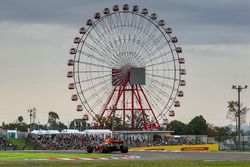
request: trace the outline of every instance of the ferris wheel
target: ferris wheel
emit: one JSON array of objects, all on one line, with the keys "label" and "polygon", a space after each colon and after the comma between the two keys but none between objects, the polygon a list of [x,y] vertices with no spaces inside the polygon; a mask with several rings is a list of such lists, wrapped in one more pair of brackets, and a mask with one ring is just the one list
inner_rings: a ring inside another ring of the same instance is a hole
[{"label": "ferris wheel", "polygon": [[94,19],[88,19],[85,26],[80,28],[79,32],[80,36],[73,39],[75,47],[70,49],[70,58],[68,61],[68,66],[69,70],[67,76],[70,81],[68,89],[73,90],[72,101],[77,101],[77,105],[76,110],[85,112],[93,118],[98,115],[100,129],[104,127],[111,119],[114,114],[122,120],[124,124],[129,124],[130,129],[134,130],[139,128],[147,130],[160,128],[160,121],[166,121],[168,116],[175,116],[174,108],[181,106],[178,97],[183,97],[183,92],[180,88],[186,84],[182,76],[186,74],[186,70],[182,67],[185,63],[185,59],[179,55],[182,53],[182,48],[176,45],[178,41],[177,37],[172,35],[172,29],[168,26],[164,20],[158,18],[156,13],[149,14],[148,8],[139,9],[137,5],[130,7],[126,4],[122,6],[114,5],[112,9],[106,8],[101,12],[94,13]]}]

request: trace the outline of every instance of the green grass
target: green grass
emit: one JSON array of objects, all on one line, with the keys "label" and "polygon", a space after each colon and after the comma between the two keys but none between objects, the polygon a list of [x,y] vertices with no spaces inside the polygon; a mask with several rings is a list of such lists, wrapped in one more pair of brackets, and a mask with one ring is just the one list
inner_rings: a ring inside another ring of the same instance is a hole
[{"label": "green grass", "polygon": [[20,150],[26,149],[24,150],[31,150],[34,148],[32,146],[28,145],[26,145],[26,140],[24,139],[9,139],[8,141],[13,144],[17,145],[17,148],[15,149]]},{"label": "green grass", "polygon": [[108,158],[112,156],[108,154],[68,154],[50,153],[23,153],[5,152],[1,152],[0,155],[0,161],[16,160],[33,159],[39,159],[56,158],[89,158],[93,157],[100,158]]},{"label": "green grass", "polygon": [[110,161],[4,161],[0,161],[0,165],[1,167],[8,166],[16,166],[14,167],[23,166],[36,166],[57,167],[70,167],[68,166],[77,167],[135,167],[133,166],[140,167],[248,167],[250,166],[250,162],[213,162],[195,161],[173,160],[121,160],[114,160]]}]

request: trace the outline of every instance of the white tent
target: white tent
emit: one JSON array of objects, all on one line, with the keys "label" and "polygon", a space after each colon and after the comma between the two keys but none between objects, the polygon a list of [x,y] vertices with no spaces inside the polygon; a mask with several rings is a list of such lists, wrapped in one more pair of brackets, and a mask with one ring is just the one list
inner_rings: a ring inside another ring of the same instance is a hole
[{"label": "white tent", "polygon": [[84,132],[86,132],[88,134],[112,134],[112,131],[107,129],[93,129],[89,130],[85,130]]},{"label": "white tent", "polygon": [[55,134],[59,134],[61,133],[57,130],[35,130],[31,131],[32,134],[45,135]]},{"label": "white tent", "polygon": [[87,130],[83,131],[87,133],[85,134],[92,135],[103,135],[105,139],[106,137],[107,136],[113,137],[112,136],[112,131],[107,129],[98,129],[96,130],[92,129],[91,130]]},{"label": "white tent", "polygon": [[33,134],[45,134],[47,130],[34,130],[30,132]]},{"label": "white tent", "polygon": [[64,129],[60,132],[63,134],[77,134],[82,133],[78,130],[72,129]]},{"label": "white tent", "polygon": [[46,134],[59,134],[61,133],[57,130],[47,130]]}]

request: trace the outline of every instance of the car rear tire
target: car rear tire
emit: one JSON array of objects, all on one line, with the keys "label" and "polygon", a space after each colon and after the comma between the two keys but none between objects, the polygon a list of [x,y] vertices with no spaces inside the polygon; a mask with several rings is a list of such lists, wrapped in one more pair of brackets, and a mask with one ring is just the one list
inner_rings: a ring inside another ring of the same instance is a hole
[{"label": "car rear tire", "polygon": [[128,146],[127,145],[123,145],[122,147],[121,145],[121,153],[128,153]]}]

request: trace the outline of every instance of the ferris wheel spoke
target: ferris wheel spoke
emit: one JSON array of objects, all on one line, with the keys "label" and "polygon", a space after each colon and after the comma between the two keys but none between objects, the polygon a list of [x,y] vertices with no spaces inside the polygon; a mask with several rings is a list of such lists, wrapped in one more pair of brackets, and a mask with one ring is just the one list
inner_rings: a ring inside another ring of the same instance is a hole
[{"label": "ferris wheel spoke", "polygon": [[[109,90],[108,87],[110,87],[111,83],[111,80],[110,82],[106,84],[95,92],[95,94],[101,94],[102,91]],[[90,101],[96,97],[92,95],[89,96],[91,97],[89,97],[85,100]]]},{"label": "ferris wheel spoke", "polygon": [[96,98],[95,99],[91,97],[95,97],[95,96],[88,97],[90,98],[87,100],[92,101],[95,100],[93,101],[95,102],[91,103],[93,108],[97,107],[101,107],[98,105],[103,104],[104,104],[103,100],[107,97],[108,97],[108,93],[110,92],[109,89],[105,89],[104,91],[98,91],[94,94],[98,97],[98,101]]},{"label": "ferris wheel spoke", "polygon": [[[96,46],[100,47],[101,51],[102,50],[105,54],[107,50],[106,51],[107,47],[107,46],[104,41],[104,44],[102,38],[100,35],[101,32],[98,32],[96,31],[97,27],[96,27],[91,30],[95,32],[95,34],[91,33],[89,33],[89,36],[92,41],[96,44]],[[95,36],[96,34],[99,38],[98,40]]]},{"label": "ferris wheel spoke", "polygon": [[[137,31],[134,31],[133,37],[135,37],[131,39],[133,39],[134,43],[142,43],[142,46],[146,43],[146,40],[144,44],[144,42],[143,38],[145,35],[145,30],[143,30],[143,27],[141,23],[140,25],[140,21],[143,19],[140,17],[139,25],[137,27],[135,24],[136,30]],[[135,45],[134,46],[134,50],[138,52],[140,55],[141,53],[142,47],[141,47],[137,48],[135,47],[139,45],[137,44]],[[143,33],[144,31],[144,35]],[[149,42],[148,40],[147,42]]]},{"label": "ferris wheel spoke", "polygon": [[162,107],[161,106],[166,103],[161,99],[163,98],[159,98],[161,97],[155,93],[155,89],[154,91],[150,86],[148,89],[148,91],[152,92],[154,93],[150,93],[148,94],[151,99],[151,101],[155,102],[154,103],[154,106],[157,107],[157,111],[159,112],[160,111]]},{"label": "ferris wheel spoke", "polygon": [[[133,29],[131,30],[130,31],[130,36],[131,36],[130,38],[133,43],[136,44],[137,40],[137,37],[140,37],[141,32],[140,30],[142,26],[142,19],[140,16],[138,21],[138,19],[134,19],[131,21],[131,25],[129,28]],[[138,51],[138,49],[133,49],[134,48],[139,45],[133,45],[131,49],[134,53],[135,51],[136,50]],[[131,15],[134,16],[134,14]],[[134,22],[134,25],[132,25],[133,24]],[[132,22],[133,20],[133,23]]]},{"label": "ferris wheel spoke", "polygon": [[151,99],[155,99],[156,105],[159,106],[158,104],[163,105],[165,104],[165,102],[161,97],[162,94],[160,94],[162,93],[157,91],[159,90],[155,90],[153,86],[149,85],[148,88],[148,94],[153,98]]},{"label": "ferris wheel spoke", "polygon": [[86,47],[92,51],[96,53],[101,57],[106,57],[107,55],[98,49],[94,46],[92,45],[94,44],[91,44],[85,41],[86,42],[84,42]]},{"label": "ferris wheel spoke", "polygon": [[104,63],[105,63],[110,66],[109,68],[113,66],[113,64],[111,64],[108,60],[101,57],[97,56],[96,55],[85,52],[82,51],[81,54],[82,54],[99,62],[103,64]]},{"label": "ferris wheel spoke", "polygon": [[97,108],[97,110],[101,110],[104,108],[100,108],[100,106],[104,106],[103,101],[103,99],[107,98],[109,94],[109,91],[105,91],[107,92],[102,96],[101,97],[103,98],[98,98],[100,99],[96,100],[96,102],[92,105],[94,110],[95,109]]},{"label": "ferris wheel spoke", "polygon": [[109,73],[108,75],[106,75],[98,77],[88,79],[84,80],[79,80],[81,81],[76,82],[77,84],[91,81],[103,78],[111,76]]},{"label": "ferris wheel spoke", "polygon": [[[96,91],[95,92],[94,94],[97,95],[103,94],[101,93],[109,90],[108,87],[110,87],[111,83],[112,82],[109,82],[102,87]],[[90,101],[94,99],[96,97],[92,95],[89,97],[88,96],[88,101]],[[100,99],[105,100],[103,98]]]},{"label": "ferris wheel spoke", "polygon": [[[106,24],[104,20],[102,20],[101,22],[100,20],[100,25],[102,29],[103,29],[108,42],[110,46],[116,50],[117,51],[116,47],[117,49],[117,43],[114,43],[113,45],[112,41],[116,42],[114,41],[116,40],[112,37],[113,38],[108,37],[111,36],[112,32],[111,31]],[[106,30],[107,28],[107,32]]]},{"label": "ferris wheel spoke", "polygon": [[147,77],[147,80],[149,80],[154,83],[158,85],[163,86],[171,90],[174,88],[170,85],[162,83],[157,80],[154,79],[150,77]]},{"label": "ferris wheel spoke", "polygon": [[[149,52],[151,49],[149,49],[153,46],[157,46],[158,45],[153,38],[154,38],[155,33],[153,32],[157,30],[157,28],[153,28],[155,29],[150,33],[152,34],[147,34],[148,37],[143,40],[141,49],[139,50],[139,54],[141,54],[143,48],[143,50],[148,54],[146,55],[150,55]],[[148,56],[144,58],[148,59],[147,58],[147,57],[151,57],[150,56]],[[142,61],[142,59],[139,60]]]},{"label": "ferris wheel spoke", "polygon": [[[111,47],[112,48],[114,49],[116,53],[118,52],[116,48],[117,48],[117,45],[115,46],[116,43],[113,44],[112,41],[114,41],[113,37],[112,39],[107,35],[111,35],[111,33],[109,29],[109,27],[108,29],[104,21],[102,20],[100,23],[100,25],[103,31],[104,31],[104,37],[105,35],[104,39],[105,38],[107,42]],[[106,30],[107,28],[107,32]]]},{"label": "ferris wheel spoke", "polygon": [[121,21],[120,13],[116,13],[115,16],[116,21],[115,21],[118,33],[120,34],[121,33],[120,28],[120,24],[119,24]]},{"label": "ferris wheel spoke", "polygon": [[[116,39],[112,36],[114,35],[111,35],[112,39],[110,40],[113,40],[117,48],[118,54],[120,52],[120,48],[117,42],[116,43]],[[117,60],[120,60],[120,56],[119,58],[117,53],[116,55],[113,55],[113,59],[117,61],[116,64],[121,65],[123,64],[119,64],[121,63]],[[108,28],[108,25],[107,27],[106,22],[104,22],[104,23],[109,30],[109,32],[113,32],[114,31],[112,27]],[[121,43],[121,38],[119,34],[118,35],[118,42]]]},{"label": "ferris wheel spoke", "polygon": [[[170,98],[172,97],[168,94],[164,92],[155,85],[153,87],[153,84],[148,86],[152,89],[150,90],[155,90],[153,91],[158,93],[158,96],[163,95],[161,96]],[[162,102],[163,104],[164,102],[164,100],[160,98]]]},{"label": "ferris wheel spoke", "polygon": [[151,31],[150,33],[150,28],[151,28],[150,26],[148,30],[146,29],[143,31],[141,32],[143,32],[141,40],[142,45],[146,46],[143,48],[146,48],[150,46],[152,46],[153,41],[155,41],[154,38],[158,33],[157,32],[158,28],[157,30],[157,27],[154,26],[152,30]]},{"label": "ferris wheel spoke", "polygon": [[146,48],[145,49],[146,52],[148,53],[149,57],[146,57],[147,59],[153,56],[159,52],[161,52],[164,47],[168,46],[168,45],[164,43],[165,44],[160,45],[153,39],[151,40],[152,42],[151,46],[152,45],[155,47],[151,47],[150,45]]},{"label": "ferris wheel spoke", "polygon": [[98,87],[103,84],[107,83],[111,83],[110,80],[111,79],[106,79],[106,80],[96,83],[98,84],[91,85],[82,91],[86,93],[87,92],[92,90],[93,89]]},{"label": "ferris wheel spoke", "polygon": [[80,61],[75,61],[82,64],[85,64],[91,66],[101,67],[105,68],[112,69],[111,67],[100,64],[91,63]]},{"label": "ferris wheel spoke", "polygon": [[[161,119],[165,117],[166,119],[166,113],[171,109],[173,102],[170,104],[165,106],[162,111],[161,111],[157,117],[159,119]],[[164,114],[164,109],[166,111]],[[170,101],[167,102],[170,103]]]},{"label": "ferris wheel spoke", "polygon": [[[110,29],[112,33],[113,31],[112,35],[111,33],[112,37],[114,32],[116,35],[117,33],[117,35],[120,40],[120,34],[119,33],[117,29],[116,27],[115,29],[115,25],[114,22],[112,18],[112,15],[107,19],[110,26]],[[119,43],[120,41],[119,39]],[[113,26],[112,27],[112,25],[113,25]]]},{"label": "ferris wheel spoke", "polygon": [[[158,101],[164,101],[160,98],[159,97],[152,88],[148,87],[148,89],[146,89],[147,94],[150,98],[153,103],[153,106],[158,109],[154,111],[158,111],[156,112],[160,113],[158,112],[162,110],[160,106],[159,105]],[[162,103],[161,104],[162,106]]]},{"label": "ferris wheel spoke", "polygon": [[[143,50],[142,50],[144,45],[143,42],[139,42],[139,41],[143,41],[144,40],[140,37],[144,35],[145,34],[141,35],[138,35],[138,32],[137,34],[133,34],[133,38],[131,38],[131,42],[132,40],[134,44],[132,47],[133,52],[137,52],[138,54],[136,55],[143,55]],[[142,43],[141,45],[138,45],[137,42]],[[141,58],[138,59],[141,60]]]},{"label": "ferris wheel spoke", "polygon": [[118,52],[113,45],[111,41],[110,43],[106,38],[105,34],[103,34],[103,33],[97,26],[95,31],[96,33],[103,42],[106,48],[106,49],[111,50],[109,51],[113,54],[112,55],[119,53]]},{"label": "ferris wheel spoke", "polygon": [[143,33],[147,35],[142,36],[142,40],[141,40],[143,45],[145,45],[145,47],[143,48],[151,47],[154,40],[154,38],[158,33],[157,32],[158,28],[157,27],[153,27],[153,31],[152,29],[150,33],[144,31]]},{"label": "ferris wheel spoke", "polygon": [[170,80],[175,80],[175,78],[168,77],[160,75],[154,74],[152,74],[146,73],[146,75],[152,76],[152,77],[165,79]]},{"label": "ferris wheel spoke", "polygon": [[122,77],[117,77],[113,80],[116,85],[122,85],[122,83],[126,80]]},{"label": "ferris wheel spoke", "polygon": [[[97,49],[96,47],[97,50],[101,50],[104,56],[105,55],[107,56],[104,58],[109,58],[107,55],[113,54],[111,51],[110,47],[103,43],[102,44],[102,40],[100,40],[96,39],[93,35],[89,35],[92,40],[96,45],[97,46],[101,49]],[[101,39],[100,37],[99,39]]]},{"label": "ferris wheel spoke", "polygon": [[145,60],[145,64],[148,64],[151,60],[155,60],[154,61],[159,59],[160,58],[164,57],[162,56],[166,56],[172,53],[170,52],[172,51],[169,51],[163,54],[160,54],[160,55],[153,57],[153,55],[149,61],[148,58],[146,62]]},{"label": "ferris wheel spoke", "polygon": [[[124,18],[123,16],[124,19],[122,20],[124,21],[122,25],[123,29],[123,35],[126,35],[130,33],[129,30],[129,15],[125,13],[123,13]],[[124,43],[125,44],[126,44],[125,40]]]},{"label": "ferris wheel spoke", "polygon": [[[106,47],[108,44],[112,47],[112,49],[116,50],[115,49],[115,46],[114,48],[112,44],[111,46],[111,41],[107,39],[109,37],[107,36],[111,34],[111,33],[108,28],[108,32],[107,33],[105,26],[104,28],[103,23],[99,25],[101,26],[99,29],[99,26],[97,26],[93,29],[95,32],[99,37],[99,38]],[[102,29],[102,30],[100,29],[101,27]],[[103,33],[102,31],[103,29]]]},{"label": "ferris wheel spoke", "polygon": [[[92,45],[88,43],[85,41],[85,46],[89,47],[88,48],[96,53],[101,57],[107,57],[109,56],[105,53],[104,53]],[[102,61],[103,62],[104,62],[112,66],[112,64],[106,60],[102,58],[97,58],[98,57],[93,55],[89,58],[95,58],[95,59],[100,61],[101,59]],[[82,52],[85,53],[87,52]],[[89,55],[91,54],[86,54]]]},{"label": "ferris wheel spoke", "polygon": [[91,70],[93,71],[89,70],[85,71],[86,70],[83,70],[79,71],[75,71],[75,73],[105,73],[109,72],[110,74],[111,70],[107,71],[99,70]]},{"label": "ferris wheel spoke", "polygon": [[167,60],[169,61],[165,61],[153,64],[146,65],[145,67],[150,67],[158,65],[165,64],[176,61],[177,60]]},{"label": "ferris wheel spoke", "polygon": [[179,69],[176,69],[172,68],[174,69],[169,68],[167,69],[153,69],[149,70],[151,69],[146,69],[146,71],[150,71],[155,72],[153,71],[158,72],[174,72]]},{"label": "ferris wheel spoke", "polygon": [[[148,52],[148,56],[149,55],[153,56],[160,51],[165,47],[168,45],[165,43],[161,44],[163,45],[158,46],[153,50],[150,52]],[[170,50],[171,52],[173,51],[171,50]]]}]

